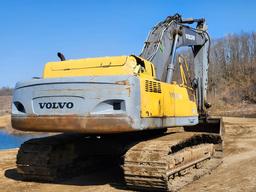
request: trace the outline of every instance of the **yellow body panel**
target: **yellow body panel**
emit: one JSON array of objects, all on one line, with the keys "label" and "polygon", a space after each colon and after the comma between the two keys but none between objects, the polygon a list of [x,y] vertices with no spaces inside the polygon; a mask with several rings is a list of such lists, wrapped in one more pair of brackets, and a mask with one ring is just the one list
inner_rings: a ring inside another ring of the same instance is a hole
[{"label": "yellow body panel", "polygon": [[119,56],[115,57],[105,57],[93,58],[74,60],[68,60],[60,62],[50,62],[46,64],[44,69],[43,78],[51,78],[63,77],[86,76],[98,76],[119,75],[123,75],[134,74],[134,69],[137,65],[136,60],[134,57],[128,56]]},{"label": "yellow body panel", "polygon": [[155,72],[153,64],[141,58],[136,57],[143,61],[144,67],[138,64],[134,56],[117,56],[115,57],[104,57],[92,58],[73,60],[60,61],[56,62],[50,62],[45,65],[43,74],[43,78],[53,78],[64,77],[87,76],[101,76],[122,75],[134,75],[141,74],[142,76],[149,77],[155,76]]},{"label": "yellow body panel", "polygon": [[196,104],[195,102],[190,100],[188,94],[187,88],[180,86],[176,84],[169,84],[162,82],[153,80],[153,79],[140,78],[141,92],[141,117],[179,117],[194,116],[198,116]]}]

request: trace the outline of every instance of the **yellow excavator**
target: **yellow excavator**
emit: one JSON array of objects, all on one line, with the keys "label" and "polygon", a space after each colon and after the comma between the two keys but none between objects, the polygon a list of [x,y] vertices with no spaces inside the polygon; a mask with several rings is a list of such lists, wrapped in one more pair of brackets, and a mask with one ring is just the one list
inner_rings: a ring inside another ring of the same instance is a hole
[{"label": "yellow excavator", "polygon": [[[173,16],[170,16],[152,28],[146,40],[141,54],[138,55],[92,58],[73,60],[66,60],[63,54],[57,53],[61,61],[55,62],[50,62],[45,65],[42,78],[38,78],[17,83],[14,91],[12,111],[12,124],[15,129],[26,131],[51,132],[60,132],[61,134],[29,140],[22,144],[17,155],[17,171],[27,180],[52,181],[62,178],[88,172],[100,166],[115,162],[120,164],[123,171],[123,182],[127,187],[142,190],[162,190],[175,191],[187,184],[216,168],[221,162],[223,150],[222,129],[222,122],[220,118],[208,117],[207,110],[210,106],[206,99],[207,90],[210,38],[208,34],[205,19],[182,18],[178,13]],[[176,50],[181,47],[186,47],[192,50],[193,64],[188,65],[185,58],[176,54]],[[179,67],[180,84],[174,78],[174,70]]]}]

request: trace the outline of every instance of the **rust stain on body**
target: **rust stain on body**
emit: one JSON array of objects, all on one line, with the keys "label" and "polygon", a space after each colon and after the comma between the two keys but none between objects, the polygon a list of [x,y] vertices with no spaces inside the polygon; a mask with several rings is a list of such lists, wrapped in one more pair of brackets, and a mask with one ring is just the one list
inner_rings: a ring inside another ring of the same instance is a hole
[{"label": "rust stain on body", "polygon": [[56,115],[52,116],[12,116],[12,126],[16,129],[24,131],[47,132],[72,132],[77,133],[100,134],[104,134],[119,133],[136,131],[137,130],[132,128],[132,121],[130,117],[126,116],[101,115],[93,116],[81,116],[71,115],[59,116]]},{"label": "rust stain on body", "polygon": [[125,81],[116,81],[115,84],[120,85],[129,85],[129,81],[127,80],[123,80]]}]

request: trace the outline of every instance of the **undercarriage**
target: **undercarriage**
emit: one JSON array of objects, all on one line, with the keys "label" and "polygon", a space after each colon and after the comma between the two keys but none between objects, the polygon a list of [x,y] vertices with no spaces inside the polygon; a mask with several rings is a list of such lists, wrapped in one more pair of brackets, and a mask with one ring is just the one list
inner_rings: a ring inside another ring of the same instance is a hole
[{"label": "undercarriage", "polygon": [[199,178],[203,175],[209,173],[222,162],[223,144],[221,136],[221,130],[213,132],[212,128],[205,132],[190,132],[198,129],[192,128],[162,130],[146,131],[142,133],[137,132],[133,133],[97,136],[93,135],[71,134],[63,134],[30,140],[24,143],[19,150],[17,157],[17,168],[19,173],[22,174],[24,180],[28,180],[50,182],[83,174],[88,174],[100,167],[110,166],[110,164],[120,166],[123,171],[123,180],[125,185],[129,188],[138,190],[147,190],[176,191],[185,185]]}]

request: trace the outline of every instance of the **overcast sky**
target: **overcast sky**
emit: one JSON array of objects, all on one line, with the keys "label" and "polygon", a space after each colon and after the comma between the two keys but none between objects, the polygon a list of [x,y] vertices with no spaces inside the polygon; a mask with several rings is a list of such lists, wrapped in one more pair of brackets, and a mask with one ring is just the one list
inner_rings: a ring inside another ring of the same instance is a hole
[{"label": "overcast sky", "polygon": [[45,63],[58,60],[56,53],[59,51],[64,53],[67,59],[73,59],[87,57],[139,54],[149,30],[158,22],[164,19],[167,15],[172,15],[178,12],[185,17],[193,17],[197,18],[205,17],[209,26],[209,32],[212,38],[219,38],[231,33],[249,32],[256,31],[256,1],[252,0],[211,0],[213,1],[201,0],[0,0],[0,77],[0,86],[7,86],[14,87],[15,83],[20,80],[26,80],[32,77],[41,75]]}]

